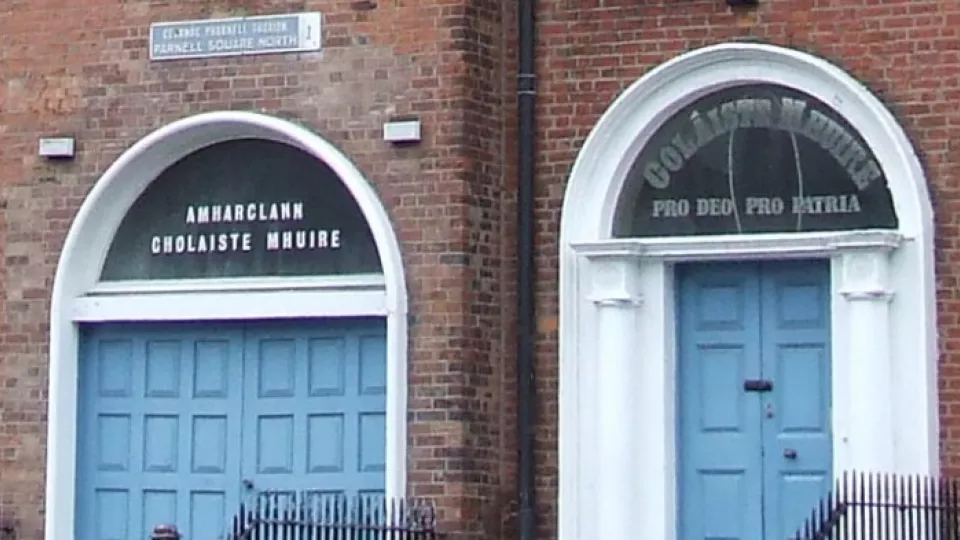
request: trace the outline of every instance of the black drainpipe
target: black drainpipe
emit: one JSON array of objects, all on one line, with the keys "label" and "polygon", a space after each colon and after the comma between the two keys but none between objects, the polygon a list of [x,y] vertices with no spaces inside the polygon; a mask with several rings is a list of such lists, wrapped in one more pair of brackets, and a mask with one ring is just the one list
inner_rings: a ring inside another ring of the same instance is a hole
[{"label": "black drainpipe", "polygon": [[536,324],[534,300],[535,287],[534,220],[535,130],[536,77],[534,60],[536,43],[535,24],[535,0],[518,0],[519,31],[518,96],[518,127],[519,141],[518,172],[518,233],[517,254],[518,276],[518,335],[517,358],[518,398],[518,520],[520,540],[532,540],[536,537],[534,433],[536,395],[534,361],[534,344],[536,333]]}]

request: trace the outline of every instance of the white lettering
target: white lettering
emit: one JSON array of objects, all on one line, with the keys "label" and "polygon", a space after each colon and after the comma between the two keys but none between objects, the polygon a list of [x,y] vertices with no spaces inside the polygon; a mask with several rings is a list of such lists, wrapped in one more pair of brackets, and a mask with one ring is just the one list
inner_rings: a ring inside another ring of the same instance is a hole
[{"label": "white lettering", "polygon": [[254,48],[254,38],[225,38],[223,39],[213,39],[207,40],[207,49],[211,52],[227,52],[247,50]]},{"label": "white lettering", "polygon": [[683,217],[689,215],[690,209],[690,204],[688,200],[682,199],[659,199],[653,201],[652,217],[656,217],[668,218]]},{"label": "white lettering", "polygon": [[765,197],[747,197],[745,203],[745,208],[747,215],[780,215],[784,210],[785,205],[782,199],[778,197],[767,198]]},{"label": "white lettering", "polygon": [[222,232],[224,233],[200,234],[188,234],[155,236],[151,238],[151,253],[157,255],[205,253],[250,252],[253,248],[253,240],[252,233],[246,232]]},{"label": "white lettering", "polygon": [[276,33],[283,33],[288,32],[288,25],[286,21],[279,20],[277,21],[270,21],[256,22],[252,23],[252,31],[257,34]]},{"label": "white lettering", "polygon": [[155,43],[153,48],[154,54],[158,56],[167,55],[186,55],[203,53],[200,40],[193,41],[168,43],[167,42]]},{"label": "white lettering", "polygon": [[190,224],[225,223],[298,221],[304,220],[304,203],[299,201],[286,201],[275,203],[253,202],[226,204],[204,205],[191,205],[186,208],[185,217],[185,223]]},{"label": "white lettering", "polygon": [[879,178],[882,174],[878,166],[875,161],[871,160],[864,164],[861,169],[852,174],[853,183],[862,191],[871,185],[871,182]]},{"label": "white lettering", "polygon": [[648,183],[653,187],[662,189],[668,187],[670,182],[670,173],[658,162],[650,162],[645,167],[644,176]]},{"label": "white lettering", "polygon": [[281,36],[261,37],[257,39],[256,43],[258,49],[283,48],[290,48],[298,46],[298,41],[297,37],[288,35],[283,35]]},{"label": "white lettering", "polygon": [[[250,202],[223,204],[189,205],[185,208],[184,222],[189,225],[219,224],[252,222],[267,223],[295,222],[304,220],[305,213],[303,201],[282,201],[273,203],[261,202]],[[194,233],[156,235],[150,237],[150,252],[155,255],[251,252],[260,241],[261,236],[254,237],[254,233],[241,231],[221,231],[205,233],[201,231]],[[266,232],[264,245],[268,251],[291,250],[321,250],[340,249],[342,236],[340,229],[299,229]]]},{"label": "white lettering", "polygon": [[313,250],[336,249],[341,248],[341,231],[337,229],[324,230],[320,229],[307,229],[303,230],[272,231],[267,233],[265,245],[267,251]]},{"label": "white lettering", "polygon": [[[652,188],[663,189],[670,185],[672,173],[676,173],[704,146],[717,137],[741,128],[758,127],[777,129],[800,135],[824,149],[843,167],[857,188],[861,191],[869,187],[874,180],[882,177],[882,171],[869,152],[846,128],[824,112],[813,109],[806,100],[787,97],[782,97],[778,103],[770,99],[747,98],[728,101],[704,112],[695,111],[691,114],[689,123],[670,137],[667,143],[644,154],[650,158],[643,164],[643,177]],[[767,211],[758,207],[755,211],[762,212]]]},{"label": "white lettering", "polygon": [[192,39],[200,36],[200,29],[197,27],[175,27],[171,28],[163,28],[162,33],[163,39],[167,40],[178,39]]},{"label": "white lettering", "polygon": [[786,97],[781,100],[781,107],[778,128],[793,133],[798,133],[802,132],[803,120],[803,116],[806,109],[806,101]]},{"label": "white lettering", "polygon": [[862,210],[858,195],[836,195],[793,197],[792,202],[792,213],[797,214],[810,214],[814,215],[823,214],[849,214],[858,213]]},{"label": "white lettering", "polygon": [[680,170],[684,163],[683,157],[679,151],[672,147],[668,147],[661,148],[660,153],[660,162],[667,167],[666,168],[672,172],[676,172]]},{"label": "white lettering", "polygon": [[698,198],[696,202],[696,216],[710,216],[714,217],[721,216],[727,216],[733,214],[735,209],[735,204],[733,199],[727,198]]}]

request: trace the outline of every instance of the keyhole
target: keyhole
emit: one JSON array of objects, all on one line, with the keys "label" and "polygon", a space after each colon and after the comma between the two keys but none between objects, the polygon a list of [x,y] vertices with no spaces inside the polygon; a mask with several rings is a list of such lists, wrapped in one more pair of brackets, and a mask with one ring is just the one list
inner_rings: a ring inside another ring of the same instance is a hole
[{"label": "keyhole", "polygon": [[768,418],[772,418],[775,416],[775,412],[774,408],[772,404],[767,404],[766,407],[766,417]]}]

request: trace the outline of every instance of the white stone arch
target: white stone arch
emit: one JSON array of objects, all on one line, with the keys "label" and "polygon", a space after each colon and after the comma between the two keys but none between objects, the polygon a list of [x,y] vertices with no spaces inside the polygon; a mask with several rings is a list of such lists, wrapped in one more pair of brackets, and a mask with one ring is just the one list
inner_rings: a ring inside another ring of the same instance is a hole
[{"label": "white stone arch", "polygon": [[[559,539],[627,538],[640,522],[649,538],[676,538],[673,264],[679,261],[751,258],[820,257],[831,260],[832,290],[834,472],[854,468],[930,474],[938,469],[937,339],[934,264],[934,221],[924,171],[902,127],[875,95],[843,70],[820,58],[791,49],[756,43],[725,43],[689,52],[657,67],[633,84],[606,110],[583,145],[572,169],[563,204],[560,233],[559,453]],[[655,129],[686,105],[715,90],[742,83],[773,83],[800,90],[830,105],[861,133],[885,172],[899,219],[899,230],[671,238],[612,239],[614,213],[629,168]]]},{"label": "white stone arch", "polygon": [[[372,186],[352,162],[332,144],[306,128],[285,120],[253,112],[219,111],[187,117],[156,130],[130,147],[107,169],[86,198],[68,231],[54,279],[51,309],[45,528],[45,540],[73,540],[74,534],[77,421],[78,323],[99,321],[263,319],[289,317],[385,316],[387,323],[387,403],[386,488],[388,497],[403,495],[406,479],[407,327],[407,292],[400,247],[389,217]],[[381,259],[382,274],[357,276],[188,280],[99,283],[100,273],[113,237],[130,206],[162,171],[190,153],[219,142],[246,138],[265,139],[284,143],[307,152],[328,165],[337,174],[357,202],[371,230]]]}]

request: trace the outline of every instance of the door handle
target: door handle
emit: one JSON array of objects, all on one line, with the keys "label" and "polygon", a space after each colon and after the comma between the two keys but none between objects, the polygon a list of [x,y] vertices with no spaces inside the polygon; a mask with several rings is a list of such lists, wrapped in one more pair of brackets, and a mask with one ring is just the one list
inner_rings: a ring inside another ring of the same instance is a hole
[{"label": "door handle", "polygon": [[243,479],[242,482],[242,486],[247,490],[252,490],[254,487],[254,483],[252,480],[248,479]]},{"label": "door handle", "polygon": [[784,458],[788,459],[789,460],[794,460],[797,458],[797,454],[796,450],[788,448],[784,450],[783,454]]}]

